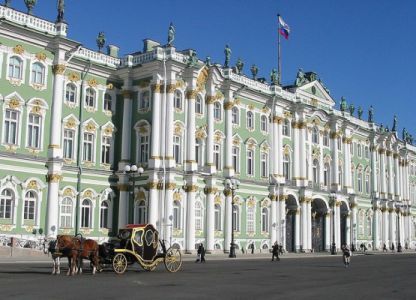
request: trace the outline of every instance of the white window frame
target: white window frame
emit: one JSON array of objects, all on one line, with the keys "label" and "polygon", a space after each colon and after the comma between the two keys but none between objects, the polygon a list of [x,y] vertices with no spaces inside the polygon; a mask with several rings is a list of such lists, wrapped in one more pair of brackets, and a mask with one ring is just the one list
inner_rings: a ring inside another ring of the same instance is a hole
[{"label": "white window frame", "polygon": [[234,146],[232,148],[232,163],[234,170],[236,173],[240,173],[240,147]]},{"label": "white window frame", "polygon": [[[60,228],[73,228],[73,220],[74,202],[72,198],[70,197],[64,197],[61,202],[59,210],[59,220]],[[70,204],[64,203],[66,200],[70,201]]]},{"label": "white window frame", "polygon": [[[112,164],[112,148],[113,140],[112,136],[104,135],[102,135],[101,138],[101,164]],[[108,154],[108,161],[105,160],[105,158]]]},{"label": "white window frame", "polygon": [[256,211],[254,206],[251,206],[247,207],[247,214],[246,218],[247,222],[247,226],[246,227],[247,233],[255,233],[256,230],[255,225],[255,217]]},{"label": "white window frame", "polygon": [[220,122],[222,119],[222,113],[221,109],[222,107],[220,102],[216,101],[215,103],[214,101],[213,112],[214,110],[213,116],[214,114],[214,120],[218,122]]},{"label": "white window frame", "polygon": [[[75,106],[77,103],[78,95],[77,97],[78,89],[78,88],[76,84],[72,82],[68,82],[65,86],[65,93],[64,98],[65,96],[65,102],[66,102]],[[73,100],[72,102],[72,98],[73,96]],[[75,89],[72,89],[73,88]]]},{"label": "white window frame", "polygon": [[[0,219],[7,220],[11,220],[14,224],[14,213],[16,201],[15,194],[13,190],[9,188],[6,188],[1,191],[0,196]],[[8,205],[10,208],[9,207],[9,212],[7,215],[7,209]],[[10,191],[10,195],[5,194]]]},{"label": "white window frame", "polygon": [[151,97],[151,93],[150,90],[144,90],[139,93],[138,110],[141,111],[148,111],[150,108]]},{"label": "white window frame", "polygon": [[109,213],[110,209],[110,206],[107,200],[103,200],[105,201],[101,201],[100,206],[100,219],[99,228],[102,229],[108,229],[109,227],[110,221],[109,223],[110,217],[111,217]]},{"label": "white window frame", "polygon": [[246,154],[246,160],[247,158],[246,164],[246,168],[247,172],[246,172],[248,176],[255,176],[255,153],[254,149],[247,149]]},{"label": "white window frame", "polygon": [[174,95],[174,99],[173,104],[175,109],[178,110],[182,111],[183,109],[183,93],[179,90],[175,90]]},{"label": "white window frame", "polygon": [[254,113],[251,111],[247,111],[246,116],[247,123],[246,124],[247,129],[251,131],[254,130],[255,130],[255,120]]},{"label": "white window frame", "polygon": [[221,205],[217,203],[217,204],[214,205],[214,227],[215,231],[221,231],[222,229],[222,209]]},{"label": "white window frame", "polygon": [[[90,199],[84,198],[86,199],[82,199],[81,204],[80,211],[81,209],[80,218],[81,218],[80,223],[80,227],[83,228],[93,228],[92,219],[93,207],[92,202]],[[89,203],[87,204],[84,203]]]},{"label": "white window frame", "polygon": [[182,145],[182,137],[179,135],[174,135],[173,138],[173,153],[174,159],[176,164],[181,165],[183,161],[182,157],[182,153],[181,149]]},{"label": "white window frame", "polygon": [[[42,63],[38,62],[35,62],[31,64],[30,81],[31,84],[34,85],[45,85],[46,81],[46,68]],[[35,70],[35,66],[36,68],[40,68],[40,70]],[[38,78],[40,75],[40,79]]]},{"label": "white window frame", "polygon": [[204,103],[202,95],[198,94],[196,97],[195,102],[195,113],[199,115],[203,115],[204,113]]},{"label": "white window frame", "polygon": [[[37,149],[41,149],[42,147],[42,135],[43,131],[42,128],[43,122],[42,118],[43,119],[42,115],[33,113],[28,113],[27,128],[27,136],[26,145],[28,148]],[[34,118],[38,118],[38,123],[35,123],[32,119],[31,121],[31,117]],[[35,136],[37,130],[37,137],[34,138],[34,134]]]},{"label": "white window frame", "polygon": [[[21,114],[20,110],[18,110],[6,108],[5,110],[4,108],[3,123],[3,131],[2,129],[3,136],[2,143],[6,145],[12,145],[19,146],[20,136],[20,118]],[[14,137],[15,137],[13,141],[10,140],[10,128],[10,124],[15,124]],[[17,118],[13,119],[11,117],[7,117],[7,116],[8,111],[11,114],[15,114]],[[6,129],[9,128],[9,130],[7,134],[6,133]],[[7,122],[10,122],[9,126],[6,125]],[[6,140],[7,135],[9,138]]]},{"label": "white window frame", "polygon": [[268,133],[268,119],[266,115],[261,115],[261,117],[260,121],[261,125],[260,127],[262,132],[264,133]]},{"label": "white window frame", "polygon": [[[63,136],[63,158],[66,159],[74,160],[75,158],[75,150],[76,136],[76,132],[74,129],[64,128],[63,131],[64,131]],[[68,137],[66,136],[66,132],[71,132],[72,136],[73,137]],[[68,148],[70,150],[71,154],[70,156],[66,156]],[[68,147],[69,143],[66,141],[71,141],[70,146],[72,147]]]},{"label": "white window frame", "polygon": [[222,170],[222,158],[221,154],[222,154],[221,148],[222,148],[220,143],[214,143],[213,147],[214,147],[213,151],[214,155],[213,156],[214,160],[214,164],[216,167],[217,171]]},{"label": "white window frame", "polygon": [[196,201],[195,204],[195,231],[203,231],[204,226],[203,219],[203,206],[201,202],[202,201]]},{"label": "white window frame", "polygon": [[[85,162],[91,162],[91,163],[95,162],[95,144],[96,134],[92,132],[83,131],[83,135],[82,156],[82,160]],[[86,151],[86,146],[88,146],[89,144],[91,148],[89,152],[90,156]],[[86,136],[91,136],[92,138],[92,140],[86,140]],[[87,159],[90,158],[91,158],[91,160]],[[88,158],[87,156],[88,154]]]},{"label": "white window frame", "polygon": [[172,225],[174,230],[180,230],[182,229],[181,214],[182,216],[181,210],[182,210],[180,201],[175,200],[173,204],[173,214]]},{"label": "white window frame", "polygon": [[[114,107],[113,101],[113,97],[110,93],[106,92],[104,92],[103,99],[103,111],[108,112],[112,112],[113,110],[113,105]],[[109,108],[108,106],[109,104]]]},{"label": "white window frame", "polygon": [[269,173],[268,166],[268,153],[263,151],[259,153],[261,158],[260,161],[261,161],[260,166],[260,173],[261,177],[265,178],[268,177]]},{"label": "white window frame", "polygon": [[[25,59],[17,55],[12,55],[8,57],[7,68],[7,79],[12,80],[23,82],[24,82],[25,78],[24,79],[25,73]],[[15,59],[20,62],[18,66],[14,64],[12,66],[12,59]],[[19,72],[18,77],[15,77],[15,68],[17,67],[19,68]],[[10,70],[11,66],[13,69],[12,74],[10,74]]]},{"label": "white window frame", "polygon": [[282,134],[285,136],[290,137],[291,135],[291,123],[289,119],[284,119],[282,126]]},{"label": "white window frame", "polygon": [[238,126],[240,123],[240,116],[238,107],[234,106],[232,108],[232,124]]},{"label": "white window frame", "polygon": [[261,224],[262,232],[267,233],[269,233],[270,229],[269,213],[269,209],[266,207],[262,207],[261,218]]},{"label": "white window frame", "polygon": [[[94,110],[96,109],[97,101],[97,92],[94,88],[90,87],[86,87],[85,90],[85,95],[83,100],[84,104],[84,108],[94,109]],[[89,94],[90,91],[93,94]],[[92,100],[92,105],[90,105],[91,103]]]}]

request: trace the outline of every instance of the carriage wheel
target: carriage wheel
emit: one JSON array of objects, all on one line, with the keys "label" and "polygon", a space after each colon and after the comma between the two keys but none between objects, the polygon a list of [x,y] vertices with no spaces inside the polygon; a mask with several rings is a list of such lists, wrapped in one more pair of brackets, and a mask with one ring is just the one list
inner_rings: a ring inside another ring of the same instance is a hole
[{"label": "carriage wheel", "polygon": [[167,250],[164,260],[164,263],[167,270],[167,271],[172,272],[177,272],[180,268],[182,264],[180,249],[172,248],[172,247]]},{"label": "carriage wheel", "polygon": [[114,272],[117,274],[122,274],[126,271],[128,263],[127,260],[126,256],[122,253],[119,253],[114,256],[112,264]]}]

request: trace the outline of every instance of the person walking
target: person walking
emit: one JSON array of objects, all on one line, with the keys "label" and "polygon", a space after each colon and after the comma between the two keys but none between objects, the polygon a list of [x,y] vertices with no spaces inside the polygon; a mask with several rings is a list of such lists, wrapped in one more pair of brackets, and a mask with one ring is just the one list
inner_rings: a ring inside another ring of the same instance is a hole
[{"label": "person walking", "polygon": [[205,251],[204,247],[202,243],[200,243],[198,247],[197,254],[197,258],[195,262],[197,263],[199,262],[203,263],[204,262],[205,264]]},{"label": "person walking", "polygon": [[383,247],[383,252],[388,252],[386,244],[384,242]]},{"label": "person walking", "polygon": [[341,248],[343,252],[343,260],[345,268],[349,267],[350,263],[350,260],[351,254],[350,250],[347,245],[343,245]]},{"label": "person walking", "polygon": [[272,249],[272,260],[270,261],[274,261],[275,256],[276,257],[276,261],[280,261],[279,254],[279,246],[277,242],[278,241],[276,241],[273,246]]},{"label": "person walking", "polygon": [[254,250],[255,246],[254,245],[254,241],[251,245],[251,254],[254,254]]}]

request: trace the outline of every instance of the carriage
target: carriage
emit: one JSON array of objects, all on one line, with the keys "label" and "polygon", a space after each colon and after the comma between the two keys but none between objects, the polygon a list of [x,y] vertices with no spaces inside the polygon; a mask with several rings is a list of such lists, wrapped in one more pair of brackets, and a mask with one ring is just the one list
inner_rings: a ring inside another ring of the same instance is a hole
[{"label": "carriage", "polygon": [[159,232],[150,224],[140,224],[138,225],[128,225],[124,228],[119,230],[118,235],[118,240],[103,245],[100,250],[100,260],[102,264],[111,264],[115,273],[122,274],[126,271],[128,265],[134,264],[136,262],[144,269],[148,271],[154,270],[159,263],[163,262],[168,272],[177,272],[182,265],[181,254],[179,249],[172,247],[166,250],[165,242],[159,238]]}]

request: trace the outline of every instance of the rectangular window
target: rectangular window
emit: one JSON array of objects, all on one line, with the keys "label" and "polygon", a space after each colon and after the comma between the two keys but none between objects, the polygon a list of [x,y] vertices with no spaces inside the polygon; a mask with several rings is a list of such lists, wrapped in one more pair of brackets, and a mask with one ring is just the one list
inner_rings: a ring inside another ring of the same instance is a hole
[{"label": "rectangular window", "polygon": [[24,213],[24,219],[27,220],[34,220],[35,218],[35,201],[30,201],[26,200],[25,202]]},{"label": "rectangular window", "polygon": [[89,162],[93,162],[94,144],[94,134],[88,133],[84,133],[83,155],[83,160]]},{"label": "rectangular window", "polygon": [[268,154],[266,153],[261,153],[261,176],[263,177],[267,177],[268,175]]},{"label": "rectangular window", "polygon": [[41,116],[33,114],[29,114],[28,127],[28,139],[27,143],[28,147],[33,148],[39,149],[40,148],[41,130]]},{"label": "rectangular window", "polygon": [[199,142],[198,144],[198,140],[196,140],[195,143],[195,160],[197,164],[197,165],[201,165],[200,152],[200,147],[201,149]]},{"label": "rectangular window", "polygon": [[106,164],[110,164],[111,162],[110,156],[111,150],[111,142],[112,138],[107,136],[103,136],[102,139],[102,144],[101,159],[101,163]]},{"label": "rectangular window", "polygon": [[19,112],[17,111],[6,109],[5,114],[3,138],[3,143],[8,144],[17,145],[18,135]]},{"label": "rectangular window", "polygon": [[254,174],[254,154],[253,150],[248,150],[247,153],[247,174],[253,176]]},{"label": "rectangular window", "polygon": [[149,136],[145,135],[146,136],[140,136],[139,139],[139,162],[146,163],[147,163],[149,156]]},{"label": "rectangular window", "polygon": [[233,169],[234,169],[236,173],[238,173],[240,172],[239,163],[239,148],[237,147],[232,147],[232,161]]},{"label": "rectangular window", "polygon": [[63,151],[63,158],[66,159],[74,159],[74,145],[75,131],[67,129],[65,129],[64,132]]},{"label": "rectangular window", "polygon": [[175,135],[173,138],[173,153],[176,165],[177,164],[181,164],[181,145],[181,141],[180,137]]},{"label": "rectangular window", "polygon": [[218,144],[214,144],[214,163],[216,167],[217,170],[221,170],[221,162],[220,149],[220,145]]}]

